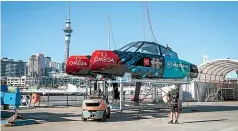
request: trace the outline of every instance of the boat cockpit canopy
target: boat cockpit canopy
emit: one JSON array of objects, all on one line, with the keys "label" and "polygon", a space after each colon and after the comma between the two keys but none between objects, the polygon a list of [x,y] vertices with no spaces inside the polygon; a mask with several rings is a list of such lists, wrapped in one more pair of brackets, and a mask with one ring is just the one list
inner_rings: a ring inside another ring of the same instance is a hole
[{"label": "boat cockpit canopy", "polygon": [[172,50],[171,48],[162,46],[163,45],[158,44],[154,42],[138,41],[136,42],[132,42],[126,45],[119,49],[119,51],[132,52],[136,52],[148,54],[155,55],[160,55],[166,57],[174,58],[178,58],[177,53],[173,51]]}]

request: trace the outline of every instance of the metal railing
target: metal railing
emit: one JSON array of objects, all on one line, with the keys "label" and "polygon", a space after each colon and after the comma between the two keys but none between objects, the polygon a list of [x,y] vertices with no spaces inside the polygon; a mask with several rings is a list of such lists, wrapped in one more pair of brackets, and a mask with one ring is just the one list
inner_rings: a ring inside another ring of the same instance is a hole
[{"label": "metal railing", "polygon": [[74,93],[44,93],[46,94],[40,93],[36,93],[39,95],[39,99],[37,103],[34,104],[31,100],[31,97],[32,93],[24,92],[23,91],[22,96],[24,95],[27,96],[27,100],[26,98],[24,103],[23,99],[21,104],[22,106],[33,107],[31,106],[38,107],[47,107],[64,106],[81,106],[82,102],[85,98],[85,94],[83,93],[78,92]]},{"label": "metal railing", "polygon": [[[32,101],[31,103],[31,95],[34,93],[24,92],[23,91],[22,95],[26,95],[27,97],[26,103],[22,101],[21,106],[22,107],[49,107],[66,106],[66,107],[73,106],[79,106],[79,108],[82,104],[83,100],[85,100],[87,96],[86,95],[85,93],[47,93],[43,95],[43,93],[37,93],[39,96],[39,101],[35,104],[34,105]],[[125,94],[125,91],[123,94],[123,100],[124,102],[128,102],[132,100],[133,96],[134,95]],[[144,101],[150,101],[150,98],[152,101],[152,97],[146,98],[149,100],[145,100],[144,95],[141,94],[141,98],[144,98]],[[110,100],[108,101],[113,101],[111,96],[110,94],[108,98]]]}]

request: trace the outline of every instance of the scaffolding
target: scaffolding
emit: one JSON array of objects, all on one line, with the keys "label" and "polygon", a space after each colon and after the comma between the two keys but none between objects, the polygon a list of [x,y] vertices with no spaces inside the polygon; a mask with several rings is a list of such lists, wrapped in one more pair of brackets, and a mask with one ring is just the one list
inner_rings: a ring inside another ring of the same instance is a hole
[{"label": "scaffolding", "polygon": [[[191,80],[189,77],[185,77],[184,79],[146,79],[140,79],[132,78],[130,74],[125,74],[125,77],[119,77],[115,80],[114,81],[108,80],[107,83],[117,83],[120,85],[119,88],[121,93],[120,94],[119,109],[121,113],[124,109],[130,109],[134,108],[139,109],[137,108],[152,107],[163,107],[167,108],[165,104],[163,103],[159,103],[158,98],[158,97],[163,98],[162,94],[163,90],[162,87],[172,85],[176,85],[177,89],[179,90],[179,85],[184,84],[189,84]],[[152,98],[153,102],[151,103],[137,103],[125,102],[123,99],[123,85],[127,83],[132,83],[134,82],[149,83],[149,84],[147,85],[151,87],[146,91],[147,93],[142,96],[142,100],[146,98],[148,95],[152,95]],[[181,96],[178,100],[182,101]],[[154,86],[150,83],[156,84],[158,85],[156,86],[155,84]],[[181,104],[183,103],[181,102],[180,102]],[[182,95],[178,95],[180,96]],[[153,103],[155,104],[152,104]]]}]

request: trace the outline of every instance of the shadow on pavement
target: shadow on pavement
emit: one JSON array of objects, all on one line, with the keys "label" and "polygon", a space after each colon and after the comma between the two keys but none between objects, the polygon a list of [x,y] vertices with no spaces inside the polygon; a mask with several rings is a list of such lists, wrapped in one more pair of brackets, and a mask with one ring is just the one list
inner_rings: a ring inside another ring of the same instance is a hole
[{"label": "shadow on pavement", "polygon": [[216,119],[214,120],[207,120],[193,121],[187,122],[183,122],[180,124],[191,123],[201,123],[206,122],[204,123],[211,122],[225,121],[229,119]]},{"label": "shadow on pavement", "polygon": [[20,113],[23,117],[23,119],[28,119],[43,120],[45,122],[58,122],[73,121],[78,121],[80,119],[81,115],[82,114],[66,113],[56,113],[42,112],[39,112],[35,113]]},{"label": "shadow on pavement", "polygon": [[[161,118],[168,117],[168,112],[163,110],[155,109],[132,109],[130,110],[126,110],[122,113],[114,112],[111,113],[111,117],[105,121],[101,121],[104,122],[113,122],[130,121],[134,121],[142,119],[148,119]],[[20,113],[23,117],[23,119],[30,119],[41,120],[45,122],[58,122],[75,121],[81,121],[81,113],[58,113],[40,112],[35,112],[37,113],[31,112],[27,112],[29,113],[23,112],[25,113]],[[100,121],[96,121],[97,122],[102,122]],[[87,121],[93,121],[91,120],[90,120]]]},{"label": "shadow on pavement", "polygon": [[[111,118],[107,119],[105,122],[111,122],[130,121],[134,121],[143,119],[147,119],[164,118],[169,117],[169,111],[165,109],[153,108],[145,108],[141,109],[129,109],[125,110],[122,114],[120,113],[112,112],[111,114]],[[40,112],[28,112],[20,113],[23,117],[23,119],[29,119],[42,120],[46,122],[57,122],[76,121],[81,121],[81,113],[53,113],[47,112],[47,108],[46,111]],[[224,111],[237,110],[238,110],[238,106],[194,106],[190,107],[184,107],[182,113],[202,112]],[[185,123],[189,123],[204,122],[221,121],[228,120],[226,119],[222,119],[218,120],[208,120],[200,121],[182,122]]]},{"label": "shadow on pavement", "polygon": [[14,115],[14,112],[12,111],[7,111],[9,110],[5,111],[7,110],[1,110],[1,119],[9,118]]},{"label": "shadow on pavement", "polygon": [[229,111],[238,110],[238,103],[237,106],[206,106],[208,105],[204,106],[200,106],[202,105],[197,106],[187,107],[183,107],[183,109],[182,113],[186,113],[197,112],[207,112],[222,111]]},{"label": "shadow on pavement", "polygon": [[106,120],[106,122],[113,122],[128,121],[132,121],[144,119],[151,119],[160,118],[164,118],[169,116],[169,112],[165,110],[156,109],[152,109],[152,108],[150,109],[135,109],[125,110],[122,114],[120,113],[113,113],[110,119]]}]

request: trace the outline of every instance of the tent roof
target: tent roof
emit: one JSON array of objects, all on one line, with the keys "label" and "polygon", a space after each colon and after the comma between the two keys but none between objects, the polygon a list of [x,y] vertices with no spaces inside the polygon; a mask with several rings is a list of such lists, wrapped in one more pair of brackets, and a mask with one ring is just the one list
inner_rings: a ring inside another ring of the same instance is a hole
[{"label": "tent roof", "polygon": [[225,80],[225,76],[229,73],[233,71],[238,70],[238,62],[237,60],[227,59],[219,59],[217,60],[211,61],[207,63],[203,64],[198,67],[199,74],[198,76],[198,80],[204,82],[210,82],[215,83],[224,82]]}]

